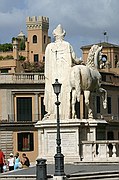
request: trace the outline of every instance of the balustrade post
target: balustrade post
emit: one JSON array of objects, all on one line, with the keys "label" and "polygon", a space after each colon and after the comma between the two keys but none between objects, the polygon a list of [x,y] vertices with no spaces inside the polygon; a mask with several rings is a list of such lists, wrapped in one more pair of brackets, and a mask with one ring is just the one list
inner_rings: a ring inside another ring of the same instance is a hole
[{"label": "balustrade post", "polygon": [[38,74],[35,74],[34,77],[34,81],[38,81]]},{"label": "balustrade post", "polygon": [[94,158],[96,157],[96,144],[94,143],[92,143],[92,159],[94,162]]},{"label": "balustrade post", "polygon": [[116,143],[112,143],[113,146],[112,151],[112,157],[116,157]]},{"label": "balustrade post", "polygon": [[107,143],[107,158],[109,158],[109,148]]}]

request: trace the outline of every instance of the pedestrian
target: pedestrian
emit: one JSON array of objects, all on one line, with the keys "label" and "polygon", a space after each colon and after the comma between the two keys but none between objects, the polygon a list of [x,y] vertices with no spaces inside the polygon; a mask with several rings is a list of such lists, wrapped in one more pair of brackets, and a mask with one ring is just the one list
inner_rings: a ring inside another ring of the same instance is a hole
[{"label": "pedestrian", "polygon": [[22,156],[22,161],[21,161],[23,169],[24,168],[28,168],[30,166],[30,162],[28,157],[27,157],[25,153],[23,153]]},{"label": "pedestrian", "polygon": [[5,158],[5,153],[4,156],[4,163],[3,168],[3,172],[6,172],[7,170],[7,164]]},{"label": "pedestrian", "polygon": [[4,163],[5,162],[4,157],[5,157],[3,152],[1,148],[0,150],[0,173],[3,173],[3,169]]},{"label": "pedestrian", "polygon": [[20,158],[19,159],[19,154],[18,151],[15,155],[15,159],[14,170],[15,170],[19,168]]},{"label": "pedestrian", "polygon": [[14,169],[14,167],[15,159],[12,153],[10,153],[10,158],[8,159],[8,163],[9,171],[15,170]]}]

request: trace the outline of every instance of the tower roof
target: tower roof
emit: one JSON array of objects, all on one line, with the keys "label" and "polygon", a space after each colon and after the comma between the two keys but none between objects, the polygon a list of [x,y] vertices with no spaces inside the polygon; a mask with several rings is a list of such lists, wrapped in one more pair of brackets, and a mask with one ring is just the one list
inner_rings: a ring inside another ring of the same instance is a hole
[{"label": "tower roof", "polygon": [[25,37],[25,33],[24,35],[23,31],[20,31],[20,32],[17,37],[20,38],[24,38]]}]

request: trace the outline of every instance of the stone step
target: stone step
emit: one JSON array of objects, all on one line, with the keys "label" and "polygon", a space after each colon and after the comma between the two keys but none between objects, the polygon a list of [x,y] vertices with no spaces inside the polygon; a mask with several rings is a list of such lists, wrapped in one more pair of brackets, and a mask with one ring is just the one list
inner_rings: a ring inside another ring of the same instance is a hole
[{"label": "stone step", "polygon": [[72,180],[80,180],[78,179],[82,180],[80,179],[84,180],[83,179],[87,180],[87,179],[91,180],[92,178],[94,180],[99,179],[103,179],[101,180],[106,179],[119,179],[119,171],[106,171],[104,172],[92,172],[88,173],[90,172],[86,173],[83,173],[71,175],[69,175],[69,179]]}]

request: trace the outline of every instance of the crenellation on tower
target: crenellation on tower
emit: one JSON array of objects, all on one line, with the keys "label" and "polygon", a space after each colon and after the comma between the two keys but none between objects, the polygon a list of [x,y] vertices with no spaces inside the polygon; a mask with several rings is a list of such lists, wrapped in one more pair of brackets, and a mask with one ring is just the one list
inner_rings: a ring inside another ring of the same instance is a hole
[{"label": "crenellation on tower", "polygon": [[26,26],[29,30],[32,29],[49,29],[49,18],[44,16],[40,16],[36,17],[36,16],[29,17],[29,15],[26,19]]},{"label": "crenellation on tower", "polygon": [[38,16],[37,19],[37,21],[41,21],[45,23],[49,23],[49,18],[45,16]]}]

